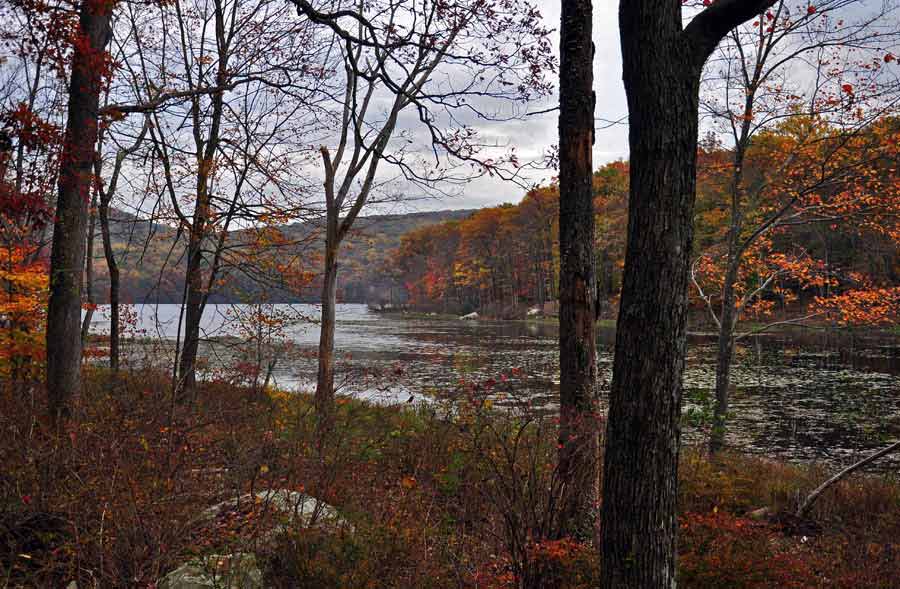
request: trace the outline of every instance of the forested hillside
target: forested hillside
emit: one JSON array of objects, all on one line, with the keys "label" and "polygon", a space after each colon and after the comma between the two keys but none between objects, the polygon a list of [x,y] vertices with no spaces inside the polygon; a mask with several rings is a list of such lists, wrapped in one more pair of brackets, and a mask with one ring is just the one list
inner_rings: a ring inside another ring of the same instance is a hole
[{"label": "forested hillside", "polygon": [[[700,147],[698,192],[694,223],[695,239],[691,291],[697,316],[715,324],[710,312],[720,312],[723,277],[729,264],[729,238],[734,232],[746,245],[738,258],[735,290],[741,297],[734,303],[744,319],[832,320],[843,324],[886,323],[895,320],[900,279],[900,195],[898,191],[898,121],[885,118],[851,140],[851,145],[828,146],[826,125],[814,119],[762,133],[748,151],[745,174],[752,179],[752,187],[739,195],[741,227],[733,227],[731,186],[734,152],[711,140]],[[520,204],[481,209],[468,218],[420,228],[405,235],[390,260],[413,305],[426,310],[476,311],[501,316],[521,316],[529,306],[556,301],[559,270],[559,192],[556,184],[531,190]],[[594,173],[595,249],[601,312],[611,318],[616,307],[624,264],[628,203],[628,162],[613,162]],[[823,140],[784,167],[774,167],[817,125]]]},{"label": "forested hillside", "polygon": [[[322,245],[321,223],[309,222],[267,227],[264,236],[257,231],[234,231],[236,245],[225,251],[226,273],[216,284],[210,295],[210,302],[240,302],[258,299],[262,294],[270,302],[315,302],[319,296],[317,277]],[[183,262],[186,241],[170,224],[139,218],[120,210],[110,212],[112,245],[121,262],[123,301],[131,303],[150,302],[172,303],[181,301],[184,282]],[[362,218],[342,248],[344,256],[339,277],[341,300],[347,302],[365,302],[371,294],[370,289],[381,289],[385,286],[384,262],[391,251],[398,246],[402,235],[434,224],[463,219],[473,212],[468,210],[441,211],[369,216]],[[101,245],[97,238],[94,249],[96,273],[94,285],[95,302],[103,303],[108,289],[108,278]],[[264,248],[260,243],[262,239],[268,240]]]}]

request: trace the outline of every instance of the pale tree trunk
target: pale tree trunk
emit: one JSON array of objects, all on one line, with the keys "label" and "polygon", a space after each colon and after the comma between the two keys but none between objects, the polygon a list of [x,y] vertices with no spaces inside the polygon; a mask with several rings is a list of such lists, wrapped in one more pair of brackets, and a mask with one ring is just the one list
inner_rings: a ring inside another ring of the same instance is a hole
[{"label": "pale tree trunk", "polygon": [[882,457],[896,451],[900,450],[900,441],[897,441],[844,469],[827,480],[811,492],[799,506],[796,515],[799,518],[805,518],[815,502],[822,493],[830,487],[851,474],[856,471]]},{"label": "pale tree trunk", "polygon": [[102,83],[102,70],[98,63],[111,36],[110,20],[113,3],[84,0],[80,5],[79,27],[87,42],[76,44],[72,60],[65,141],[61,162],[58,196],[52,244],[47,326],[47,381],[49,412],[54,419],[69,416],[72,400],[81,392],[81,339],[80,326],[82,278],[84,263],[84,248],[95,146],[97,140],[99,99]]},{"label": "pale tree trunk", "polygon": [[560,136],[560,307],[559,311],[560,341],[560,397],[559,472],[564,485],[560,523],[561,534],[592,540],[595,535],[599,489],[599,436],[596,380],[597,376],[595,323],[596,319],[596,277],[593,247],[594,223],[592,175],[593,108],[593,84],[592,5],[590,0],[565,0],[562,4],[559,132]]},{"label": "pale tree trunk", "polygon": [[703,65],[724,34],[774,1],[718,0],[682,29],[681,1],[621,0],[620,27],[623,58],[623,75],[629,107],[630,180],[628,238],[610,398],[603,482],[603,513],[601,529],[601,586],[615,588],[669,588],[675,586],[677,482],[680,441],[681,398],[686,334],[687,298],[695,194],[700,73]]}]

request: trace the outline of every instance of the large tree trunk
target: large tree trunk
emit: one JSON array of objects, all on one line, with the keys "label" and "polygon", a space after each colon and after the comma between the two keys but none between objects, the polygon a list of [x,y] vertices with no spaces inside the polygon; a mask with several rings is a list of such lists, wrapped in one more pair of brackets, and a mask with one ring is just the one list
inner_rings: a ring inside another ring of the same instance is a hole
[{"label": "large tree trunk", "polygon": [[596,380],[597,376],[595,323],[596,319],[596,274],[593,248],[594,234],[592,147],[593,137],[592,7],[590,0],[563,0],[562,5],[559,133],[560,137],[560,308],[559,312],[560,340],[560,400],[559,469],[564,485],[560,523],[562,533],[586,539],[594,539],[599,495],[599,437]]},{"label": "large tree trunk", "polygon": [[687,282],[692,234],[697,128],[698,75],[672,76],[681,64],[661,50],[655,70],[626,59],[625,79],[629,97],[631,159],[628,245],[616,339],[605,461],[602,542],[604,587],[674,587],[677,476],[687,300]]},{"label": "large tree trunk", "polygon": [[700,70],[726,32],[765,8],[772,0],[718,0],[682,28],[681,1],[625,0],[620,1],[620,34],[623,56],[623,74],[629,109],[630,181],[628,241],[617,330],[604,468],[601,555],[601,586],[613,588],[667,588],[675,586],[677,481],[689,270],[695,195]]},{"label": "large tree trunk", "polygon": [[101,194],[98,214],[100,222],[102,240],[105,260],[108,268],[109,280],[110,326],[109,342],[110,368],[115,375],[119,370],[119,342],[120,328],[119,321],[120,277],[118,265],[112,248],[109,221],[109,206],[110,196]]},{"label": "large tree trunk", "polygon": [[50,415],[56,418],[68,416],[71,401],[81,391],[81,339],[80,326],[82,278],[84,263],[84,248],[95,146],[98,134],[98,114],[103,68],[100,64],[111,35],[110,21],[113,3],[94,0],[83,0],[80,9],[79,24],[85,43],[75,43],[70,81],[65,143],[62,156],[52,245],[47,327],[47,383]]},{"label": "large tree trunk", "polygon": [[337,237],[337,222],[329,219],[326,238],[325,264],[321,297],[322,306],[318,358],[318,370],[315,397],[318,436],[320,444],[331,430],[333,423],[334,391],[334,341],[336,314],[336,283],[338,271],[337,259],[339,244]]}]

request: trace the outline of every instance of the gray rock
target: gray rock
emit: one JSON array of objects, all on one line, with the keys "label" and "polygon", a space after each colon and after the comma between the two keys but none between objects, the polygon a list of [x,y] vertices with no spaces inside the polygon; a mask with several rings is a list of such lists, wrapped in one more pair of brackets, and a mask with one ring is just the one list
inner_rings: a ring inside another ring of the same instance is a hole
[{"label": "gray rock", "polygon": [[258,567],[255,555],[250,553],[235,553],[224,555],[213,554],[186,563],[168,574],[157,583],[158,589],[263,589],[263,575]]},{"label": "gray rock", "polygon": [[[203,511],[198,518],[203,521],[213,520],[224,512],[248,504],[265,504],[268,508],[282,516],[283,522],[266,531],[258,540],[265,543],[271,541],[278,535],[294,527],[320,526],[324,527],[353,529],[351,525],[342,518],[334,507],[313,497],[298,492],[285,489],[271,489],[252,494],[248,493],[237,498],[224,501]],[[158,589],[263,589],[263,575],[257,564],[256,555],[248,552],[237,552],[232,554],[212,554],[188,562],[168,574],[157,583]]]},{"label": "gray rock", "polygon": [[461,316],[460,319],[463,320],[475,320],[479,318],[479,314],[477,312],[473,312],[466,315]]},{"label": "gray rock", "polygon": [[293,523],[305,528],[314,525],[345,526],[349,525],[339,514],[334,507],[311,496],[295,491],[284,489],[272,489],[250,494],[245,494],[236,499],[230,499],[206,509],[201,515],[202,519],[208,520],[213,519],[224,511],[253,502],[266,505],[272,509],[291,518]]},{"label": "gray rock", "polygon": [[763,507],[746,513],[748,518],[753,520],[760,521],[768,519],[771,515],[771,510],[767,507]]}]

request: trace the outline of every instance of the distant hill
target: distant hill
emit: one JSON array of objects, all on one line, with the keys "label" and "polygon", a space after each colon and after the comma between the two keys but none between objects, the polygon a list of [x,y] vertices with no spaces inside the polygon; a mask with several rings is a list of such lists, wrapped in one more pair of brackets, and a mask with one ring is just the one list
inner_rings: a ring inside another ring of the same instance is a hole
[{"label": "distant hill", "polygon": [[[110,214],[113,245],[120,266],[122,303],[163,303],[180,302],[183,293],[186,237],[167,224],[140,219],[120,210],[112,210]],[[390,251],[399,245],[401,236],[410,231],[426,226],[469,217],[474,210],[445,210],[403,214],[375,215],[359,218],[341,249],[341,269],[338,280],[339,299],[343,302],[365,302],[372,297],[374,292],[383,290],[387,282],[383,273],[384,263]],[[318,286],[315,282],[300,292],[292,292],[275,283],[277,277],[259,275],[250,263],[237,256],[231,256],[226,264],[224,280],[212,289],[209,302],[244,302],[259,299],[264,291],[268,302],[318,302]],[[278,227],[279,231],[292,243],[269,255],[283,263],[316,273],[320,271],[320,253],[322,249],[321,223],[297,223]],[[95,300],[101,303],[107,300],[108,278],[98,226],[94,249],[95,261]],[[240,230],[229,235],[229,242],[238,243],[248,238],[248,231]]]}]

